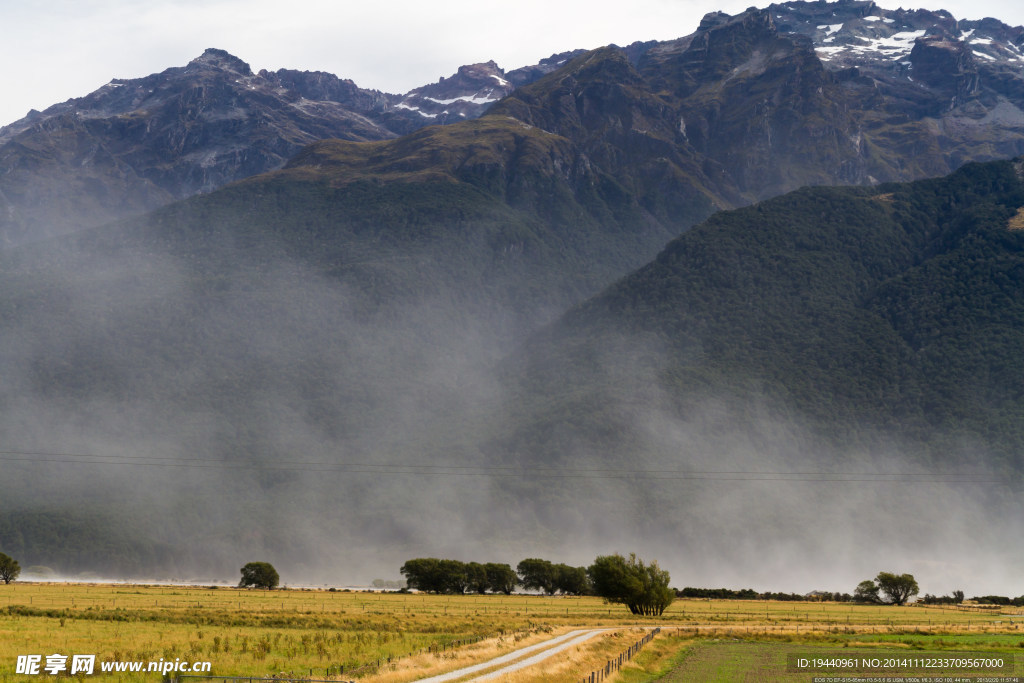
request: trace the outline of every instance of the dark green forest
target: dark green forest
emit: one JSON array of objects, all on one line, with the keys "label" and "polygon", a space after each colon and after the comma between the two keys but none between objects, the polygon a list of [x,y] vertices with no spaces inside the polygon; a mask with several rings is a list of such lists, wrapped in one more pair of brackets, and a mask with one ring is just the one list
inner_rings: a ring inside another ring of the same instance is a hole
[{"label": "dark green forest", "polygon": [[884,435],[942,465],[956,465],[964,449],[994,456],[1005,473],[1019,472],[1024,435],[1024,232],[1010,225],[1024,201],[1018,163],[970,164],[947,178],[866,188],[809,188],[734,211],[722,212],[670,243],[655,260],[576,309],[532,340],[510,366],[526,402],[536,399],[579,415],[581,423],[619,439],[629,432],[603,425],[602,396],[608,396],[615,361],[644,348],[659,349],[646,367],[657,379],[659,400],[668,396],[679,415],[692,411],[709,395],[731,397],[741,405],[747,395],[762,398],[781,414],[807,421],[820,436],[833,443],[878,442]]}]

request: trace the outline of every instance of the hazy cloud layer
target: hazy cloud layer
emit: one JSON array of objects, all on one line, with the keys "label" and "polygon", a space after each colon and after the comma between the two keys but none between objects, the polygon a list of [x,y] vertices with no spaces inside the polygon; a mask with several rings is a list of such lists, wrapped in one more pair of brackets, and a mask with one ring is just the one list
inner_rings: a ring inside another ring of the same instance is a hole
[{"label": "hazy cloud layer", "polygon": [[[425,555],[514,563],[528,555],[585,565],[599,553],[636,551],[671,570],[674,585],[753,587],[759,590],[847,590],[881,570],[915,573],[926,592],[1020,593],[1010,567],[1019,566],[1019,500],[994,484],[948,484],[875,475],[929,471],[894,445],[871,452],[838,451],[789,418],[782,406],[711,396],[682,416],[657,389],[660,350],[648,340],[624,339],[599,363],[607,415],[629,440],[617,449],[582,424],[561,423],[553,436],[564,448],[494,455],[494,438],[514,401],[495,366],[509,329],[500,310],[469,317],[450,301],[428,300],[367,316],[346,286],[293,261],[229,280],[215,295],[196,297],[196,276],[171,260],[110,260],[55,285],[51,314],[9,319],[4,331],[2,442],[10,449],[95,455],[82,462],[5,463],[4,499],[17,509],[89,508],[118,520],[131,535],[172,550],[173,561],[161,578],[231,578],[244,560],[272,560],[288,583],[355,583],[395,577],[402,560]],[[146,287],[123,287],[142,272]]]}]

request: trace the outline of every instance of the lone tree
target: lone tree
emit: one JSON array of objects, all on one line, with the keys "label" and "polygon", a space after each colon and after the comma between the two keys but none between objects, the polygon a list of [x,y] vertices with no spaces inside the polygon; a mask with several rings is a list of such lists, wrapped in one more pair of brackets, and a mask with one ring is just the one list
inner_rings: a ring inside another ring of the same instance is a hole
[{"label": "lone tree", "polygon": [[4,553],[0,553],[0,580],[3,580],[5,584],[9,584],[19,576],[21,569],[18,562]]},{"label": "lone tree", "polygon": [[242,576],[238,587],[250,587],[263,588],[270,590],[278,586],[280,578],[278,573],[270,563],[266,562],[249,562],[241,568],[241,572]]},{"label": "lone tree", "polygon": [[618,554],[607,556],[599,556],[587,570],[594,593],[609,602],[625,604],[634,615],[660,616],[675,598],[675,593],[669,587],[670,578],[668,572],[660,569],[654,560],[647,566],[632,553],[628,559]]},{"label": "lone tree", "polygon": [[858,585],[854,595],[855,600],[862,602],[882,603],[900,606],[905,604],[912,597],[919,593],[919,587],[913,575],[909,574],[898,575],[887,572],[880,572],[874,580],[865,580]]},{"label": "lone tree", "polygon": [[903,605],[912,597],[919,593],[919,587],[914,577],[909,574],[898,575],[886,572],[880,572],[875,580],[880,590],[886,597],[888,603],[896,605]]}]

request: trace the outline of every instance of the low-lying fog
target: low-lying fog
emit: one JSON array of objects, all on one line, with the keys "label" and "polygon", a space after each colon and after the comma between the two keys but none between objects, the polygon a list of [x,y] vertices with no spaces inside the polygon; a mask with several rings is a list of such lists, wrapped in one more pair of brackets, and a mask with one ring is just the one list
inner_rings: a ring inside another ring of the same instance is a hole
[{"label": "low-lying fog", "polygon": [[520,451],[521,433],[545,406],[509,389],[508,365],[501,361],[527,337],[528,323],[472,292],[405,291],[401,303],[372,307],[351,280],[333,279],[296,261],[239,271],[217,283],[170,259],[136,262],[124,254],[105,263],[93,256],[45,275],[16,271],[3,279],[8,292],[0,330],[0,472],[0,547],[26,567],[44,564],[63,576],[237,581],[240,565],[258,559],[272,562],[287,585],[365,585],[375,578],[398,579],[401,563],[419,555],[515,564],[528,556],[585,566],[598,554],[634,552],[669,569],[674,586],[724,587],[805,593],[815,589],[852,592],[857,583],[882,571],[915,574],[922,592],[1021,595],[1021,498],[1001,484],[969,443],[957,457],[963,466],[936,469],[892,442],[869,450],[828,445],[778,407],[747,396],[741,411],[734,400],[709,395],[697,412],[681,416],[655,392],[657,368],[648,354],[635,372],[617,373],[609,406],[629,437],[595,433],[594,419],[569,412],[556,427],[559,445]]}]

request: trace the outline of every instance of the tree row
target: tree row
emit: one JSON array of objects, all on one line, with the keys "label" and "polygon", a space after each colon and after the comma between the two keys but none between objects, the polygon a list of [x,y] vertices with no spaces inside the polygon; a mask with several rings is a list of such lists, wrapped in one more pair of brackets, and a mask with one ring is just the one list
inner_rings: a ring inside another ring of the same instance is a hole
[{"label": "tree row", "polygon": [[558,593],[566,595],[597,595],[612,603],[624,604],[633,614],[660,615],[675,598],[675,592],[669,586],[670,575],[654,562],[646,564],[632,553],[628,558],[615,554],[597,557],[590,567],[574,567],[538,558],[531,558],[521,561],[514,572],[509,564],[466,562],[448,559],[422,558],[408,560],[400,569],[409,588],[426,592],[463,594],[467,592],[511,594],[517,586],[551,595]]}]

